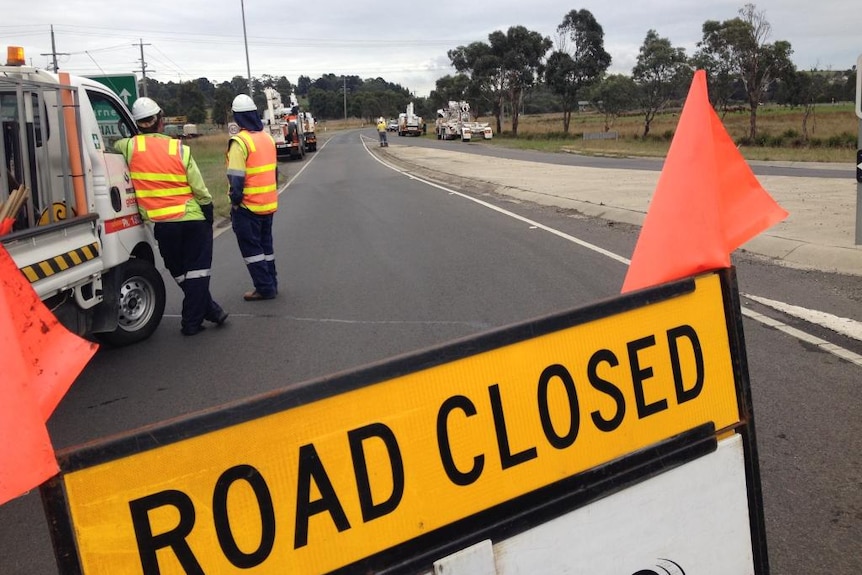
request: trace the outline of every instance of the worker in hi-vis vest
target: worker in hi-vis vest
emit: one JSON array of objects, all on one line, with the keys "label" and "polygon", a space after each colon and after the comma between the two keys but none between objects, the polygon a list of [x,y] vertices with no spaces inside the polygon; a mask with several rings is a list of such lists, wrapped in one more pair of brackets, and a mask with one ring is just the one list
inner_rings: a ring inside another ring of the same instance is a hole
[{"label": "worker in hi-vis vest", "polygon": [[256,301],[276,298],[278,287],[272,235],[273,217],[278,207],[277,178],[277,162],[275,142],[269,134],[265,132],[255,104],[250,96],[242,94],[235,97],[232,106],[234,120],[240,128],[239,133],[231,137],[228,144],[227,167],[232,226],[235,233],[240,251],[251,277],[254,288],[242,296],[247,301]]},{"label": "worker in hi-vis vest", "polygon": [[229,316],[213,299],[209,290],[213,247],[213,209],[212,198],[188,147],[179,140],[160,134],[164,128],[164,115],[157,103],[148,97],[136,99],[132,107],[132,116],[142,134],[117,141],[114,148],[125,156],[142,220],[153,223],[153,232],[166,267],[184,294],[181,315],[181,334],[192,336],[202,331],[204,319],[221,326]]},{"label": "worker in hi-vis vest", "polygon": [[383,147],[388,146],[387,135],[387,125],[386,120],[382,117],[380,117],[377,122],[377,129],[379,136],[380,147],[381,146]]}]

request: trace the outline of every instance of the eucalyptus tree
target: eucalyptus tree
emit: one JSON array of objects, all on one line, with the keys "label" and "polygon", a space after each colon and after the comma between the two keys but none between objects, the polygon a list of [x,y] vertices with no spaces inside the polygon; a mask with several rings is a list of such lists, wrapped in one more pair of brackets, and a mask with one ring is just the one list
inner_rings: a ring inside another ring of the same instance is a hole
[{"label": "eucalyptus tree", "polygon": [[681,90],[684,83],[691,78],[691,71],[684,48],[672,46],[670,40],[659,36],[656,31],[651,29],[648,32],[640,49],[636,64],[632,72],[632,77],[638,88],[638,100],[644,119],[644,127],[643,136],[646,137],[649,133],[651,123],[659,112],[663,110],[672,99],[681,95]]},{"label": "eucalyptus tree", "polygon": [[519,114],[524,91],[533,85],[541,75],[543,68],[542,60],[552,45],[551,40],[522,26],[512,26],[506,32],[496,31],[489,34],[487,44],[483,42],[474,42],[466,46],[460,46],[447,52],[453,67],[460,73],[466,74],[470,79],[470,89],[489,104],[496,119],[498,133],[502,132],[502,116],[505,102],[510,105],[512,117],[512,135],[517,136]]},{"label": "eucalyptus tree", "polygon": [[224,82],[216,88],[213,97],[212,122],[218,126],[221,127],[231,121],[231,107],[233,99],[236,95],[228,82]]},{"label": "eucalyptus tree", "polygon": [[559,96],[563,114],[563,132],[569,133],[572,112],[578,109],[578,102],[587,88],[599,81],[611,64],[611,56],[604,48],[604,34],[602,26],[598,23],[592,13],[585,9],[570,11],[557,28],[557,49],[548,58],[545,68],[545,81],[554,94]]},{"label": "eucalyptus tree", "polygon": [[597,83],[591,86],[588,92],[588,98],[593,106],[604,115],[604,131],[609,131],[616,118],[622,114],[632,109],[637,99],[638,88],[630,76],[619,74],[613,74],[607,76]]},{"label": "eucalyptus tree", "polygon": [[477,98],[486,108],[490,108],[496,120],[496,128],[498,134],[502,131],[502,113],[505,94],[505,88],[502,64],[497,55],[493,54],[490,45],[481,41],[477,41],[465,46],[459,46],[447,52],[450,62],[457,72],[469,79],[467,90]]},{"label": "eucalyptus tree", "polygon": [[771,24],[766,20],[764,12],[757,10],[755,4],[747,4],[738,11],[739,16],[721,23],[708,21],[704,24],[702,46],[717,57],[725,59],[743,85],[750,110],[750,122],[749,137],[753,142],[757,136],[757,111],[772,83],[782,76],[791,74],[796,70],[789,58],[793,51],[789,42],[785,41],[768,42],[771,32]]},{"label": "eucalyptus tree", "polygon": [[460,73],[455,75],[446,75],[436,80],[435,85],[435,89],[431,92],[430,97],[431,103],[439,108],[445,107],[449,101],[458,101],[467,100],[471,81],[469,77],[465,74]]},{"label": "eucalyptus tree", "polygon": [[547,52],[552,46],[552,41],[537,32],[529,30],[523,26],[514,26],[509,28],[505,34],[499,31],[492,32],[489,36],[491,51],[496,57],[501,66],[502,85],[511,108],[512,124],[512,135],[517,138],[520,110],[524,92],[535,84],[544,71],[543,61]]},{"label": "eucalyptus tree", "polygon": [[715,109],[721,112],[722,117],[727,113],[739,80],[726,48],[719,40],[720,36],[714,33],[720,25],[717,21],[707,21],[702,25],[703,39],[696,44],[698,48],[691,60],[691,66],[696,69],[703,69],[707,75],[709,99]]},{"label": "eucalyptus tree", "polygon": [[207,118],[205,97],[197,83],[193,82],[184,82],[178,85],[176,103],[176,115],[185,116],[189,122],[196,123],[200,123],[205,122]]}]

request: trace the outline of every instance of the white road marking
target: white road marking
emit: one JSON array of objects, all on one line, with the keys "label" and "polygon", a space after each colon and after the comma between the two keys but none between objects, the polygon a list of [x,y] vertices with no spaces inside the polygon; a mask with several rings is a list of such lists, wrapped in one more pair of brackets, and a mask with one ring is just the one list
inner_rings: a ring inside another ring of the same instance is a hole
[{"label": "white road marking", "polygon": [[742,314],[767,326],[783,332],[793,337],[817,347],[842,359],[862,367],[862,356],[839,346],[768,317],[748,309],[742,308]]},{"label": "white road marking", "polygon": [[[626,265],[630,265],[630,259],[540,223],[534,221],[479,199],[470,196],[416,176],[377,157],[368,147],[367,142],[372,140],[360,134],[360,140],[369,155],[384,166],[409,178],[468,200],[515,219],[526,223],[532,228],[542,229],[578,245],[601,254]],[[740,294],[741,296],[815,324],[822,326],[852,338],[862,340],[862,324],[853,320],[838,317],[833,315],[747,294]],[[862,366],[862,356],[768,317],[747,309],[741,309],[744,316],[797,338],[856,365]]]},{"label": "white road marking", "polygon": [[745,297],[766,306],[811,323],[815,323],[842,335],[862,341],[862,323],[849,318],[840,317],[828,313],[789,304],[753,295],[746,295]]}]

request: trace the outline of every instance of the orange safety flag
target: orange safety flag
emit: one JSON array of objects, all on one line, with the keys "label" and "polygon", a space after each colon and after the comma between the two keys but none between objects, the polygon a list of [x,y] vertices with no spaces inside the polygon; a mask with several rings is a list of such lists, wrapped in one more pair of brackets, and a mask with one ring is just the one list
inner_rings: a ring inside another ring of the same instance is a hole
[{"label": "orange safety flag", "polygon": [[[2,363],[3,376],[0,382],[0,466],[0,505],[25,493],[47,480],[58,472],[58,467],[45,423],[36,400],[29,394],[26,383],[29,375],[18,345],[18,336],[9,315],[0,313],[0,344],[3,350]],[[0,305],[6,307],[8,303],[6,296],[0,292]]]},{"label": "orange safety flag", "polygon": [[0,494],[0,504],[26,492],[57,472],[57,465],[45,426],[49,417],[76,378],[94,354],[98,346],[67,331],[41,301],[6,250],[0,245],[0,362],[4,376],[0,380]]},{"label": "orange safety flag", "polygon": [[764,230],[787,217],[788,213],[774,201],[759,183],[713,109],[708,98],[705,72],[699,69],[695,74],[672,142],[634,251],[622,289],[623,293],[682,278],[712,269],[729,267],[731,252]]}]

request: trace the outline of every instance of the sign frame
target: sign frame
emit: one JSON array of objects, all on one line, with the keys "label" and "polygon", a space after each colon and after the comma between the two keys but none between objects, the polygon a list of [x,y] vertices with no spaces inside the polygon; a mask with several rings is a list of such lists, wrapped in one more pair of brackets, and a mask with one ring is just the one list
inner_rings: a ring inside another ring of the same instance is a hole
[{"label": "sign frame", "polygon": [[862,54],[860,54],[857,59],[856,64],[857,69],[856,80],[856,88],[855,111],[858,119],[862,120]]},{"label": "sign frame", "polygon": [[[486,539],[509,537],[716,450],[719,436],[738,433],[742,438],[754,572],[759,575],[769,573],[758,458],[739,295],[734,267],[699,276],[718,275],[728,345],[738,421],[719,430],[709,421],[639,450],[529,492],[329,571],[335,573],[375,572],[381,574],[427,570],[432,561]],[[83,573],[64,479],[66,475],[283,412],[441,366],[568,329],[694,294],[699,278],[686,278],[572,310],[503,328],[375,364],[354,371],[323,378],[103,440],[59,451],[58,458],[62,472],[40,487],[60,572],[75,575]]]}]

